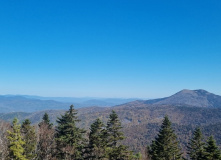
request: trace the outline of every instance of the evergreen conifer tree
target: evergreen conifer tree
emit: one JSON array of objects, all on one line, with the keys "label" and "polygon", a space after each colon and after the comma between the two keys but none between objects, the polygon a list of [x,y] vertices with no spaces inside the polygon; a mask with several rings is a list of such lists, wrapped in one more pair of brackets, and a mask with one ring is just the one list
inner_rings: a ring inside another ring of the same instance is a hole
[{"label": "evergreen conifer tree", "polygon": [[21,132],[23,136],[23,139],[25,143],[23,146],[24,148],[24,154],[26,157],[26,158],[30,160],[35,158],[36,156],[36,148],[37,140],[35,132],[34,126],[31,126],[31,121],[30,123],[29,119],[26,119],[22,124],[21,128]]},{"label": "evergreen conifer tree", "polygon": [[111,111],[113,112],[109,115],[109,119],[107,123],[107,127],[108,141],[108,147],[115,147],[117,146],[117,142],[123,140],[125,138],[122,131],[121,130],[122,128],[121,123],[118,117],[118,116],[115,111]]},{"label": "evergreen conifer tree", "polygon": [[218,148],[216,144],[216,142],[213,137],[214,136],[210,136],[208,139],[207,143],[205,147],[205,156],[204,160],[221,160],[221,154],[219,149]]},{"label": "evergreen conifer tree", "polygon": [[193,134],[193,136],[189,143],[187,147],[188,150],[188,154],[191,160],[204,160],[204,154],[205,156],[204,147],[203,138],[202,133],[200,129],[201,128],[196,128],[196,129]]},{"label": "evergreen conifer tree", "polygon": [[165,116],[158,135],[154,141],[152,143],[150,147],[149,152],[150,155],[152,160],[181,160],[181,152],[177,138],[171,126],[171,122],[170,122],[168,117],[166,116]]},{"label": "evergreen conifer tree", "polygon": [[86,153],[86,155],[85,159],[92,160],[100,160],[104,158],[105,156],[105,149],[107,145],[105,137],[106,133],[106,129],[103,127],[105,127],[103,123],[100,119],[96,119],[94,123],[92,124],[91,125],[89,136],[89,143],[85,153]]},{"label": "evergreen conifer tree", "polygon": [[20,124],[19,126],[18,121],[16,118],[13,120],[12,127],[12,131],[8,130],[8,132],[9,136],[8,134],[9,147],[8,145],[9,149],[9,159],[14,160],[27,160],[24,154],[24,150],[23,145],[25,145],[25,143],[22,139],[21,133],[20,130]]},{"label": "evergreen conifer tree", "polygon": [[75,160],[79,160],[83,159],[83,150],[85,146],[85,141],[84,135],[85,131],[84,130],[77,127],[76,125],[79,120],[76,115],[77,115],[77,111],[75,110],[73,105],[71,105],[69,111],[67,111],[63,116],[62,114],[60,119],[59,117],[57,121],[58,124],[56,128],[56,137],[57,151],[58,155],[56,156],[60,159],[65,160],[70,160],[74,159]]},{"label": "evergreen conifer tree", "polygon": [[112,110],[112,112],[109,117],[109,119],[107,123],[107,139],[106,137],[107,143],[107,148],[106,150],[108,159],[111,160],[127,160],[132,158],[132,152],[128,150],[128,147],[120,144],[118,143],[121,141],[125,138],[123,133],[121,130],[122,128],[121,123],[116,112]]},{"label": "evergreen conifer tree", "polygon": [[135,159],[132,151],[128,150],[128,147],[124,145],[120,145],[115,147],[109,148],[111,147],[107,148],[107,156],[108,160],[131,160]]},{"label": "evergreen conifer tree", "polygon": [[49,128],[52,128],[53,124],[51,123],[50,122],[49,116],[46,112],[43,116],[41,123],[39,123],[39,128],[40,126],[40,125],[45,124],[47,124]]}]

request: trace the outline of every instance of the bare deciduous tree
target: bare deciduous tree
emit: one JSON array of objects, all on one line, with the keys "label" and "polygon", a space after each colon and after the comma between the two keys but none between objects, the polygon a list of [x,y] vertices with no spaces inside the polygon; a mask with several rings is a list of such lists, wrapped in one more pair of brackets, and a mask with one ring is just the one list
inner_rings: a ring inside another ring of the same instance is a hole
[{"label": "bare deciduous tree", "polygon": [[42,123],[39,125],[38,132],[38,142],[37,151],[38,159],[43,160],[52,160],[56,158],[53,158],[55,146],[55,130],[52,128],[46,123]]},{"label": "bare deciduous tree", "polygon": [[0,121],[0,158],[3,160],[5,160],[8,154],[8,145],[7,134],[7,130],[11,129],[10,128],[10,124],[6,122],[2,121]]}]

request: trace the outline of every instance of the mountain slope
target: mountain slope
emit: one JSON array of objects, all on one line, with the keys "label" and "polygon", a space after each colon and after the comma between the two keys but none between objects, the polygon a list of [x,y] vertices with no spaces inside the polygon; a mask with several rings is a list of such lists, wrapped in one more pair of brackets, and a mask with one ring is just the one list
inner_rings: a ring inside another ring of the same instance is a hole
[{"label": "mountain slope", "polygon": [[[106,123],[109,115],[113,109],[116,111],[120,118],[123,125],[123,130],[127,138],[123,143],[130,146],[130,148],[134,150],[139,151],[152,141],[158,132],[159,126],[161,125],[163,117],[166,115],[168,115],[173,124],[175,130],[181,143],[183,148],[184,148],[192,134],[192,131],[198,126],[202,127],[203,131],[207,137],[209,135],[214,135],[219,145],[221,142],[221,135],[220,137],[221,129],[221,117],[220,96],[218,96],[203,90],[183,90],[173,95],[165,98],[146,101],[135,101],[127,103],[113,107],[101,108],[103,107],[94,107],[84,108],[78,109],[79,113],[78,115],[81,120],[79,125],[83,128],[88,129],[91,124],[96,118],[100,118]],[[13,116],[21,117],[21,121],[28,117],[33,123],[38,123],[41,119],[44,113],[47,112],[54,123],[57,117],[64,113],[64,110],[49,110],[49,111],[41,111],[27,114],[25,113],[0,114],[0,119],[11,120]],[[66,111],[70,106],[65,106]]]},{"label": "mountain slope", "polygon": [[145,104],[153,104],[157,105],[162,104],[174,105],[179,104],[183,104],[196,107],[207,107],[211,108],[215,107],[216,108],[220,108],[221,106],[221,96],[216,95],[208,92],[204,90],[187,90],[185,89],[169,97],[158,99],[144,101]]},{"label": "mountain slope", "polygon": [[[171,121],[173,122],[174,128],[183,147],[187,144],[192,132],[196,128],[194,127],[200,126],[205,129],[204,131],[207,136],[213,134],[218,142],[221,142],[221,136],[217,133],[221,133],[221,128],[219,127],[221,123],[221,108],[211,108],[195,107],[180,105],[161,105],[141,104],[137,103],[130,106],[126,104],[116,107],[114,109],[118,114],[123,126],[123,130],[127,138],[123,143],[129,145],[133,149],[138,151],[144,147],[151,142],[151,140],[155,137],[162,122],[164,116],[168,115]],[[90,126],[96,118],[100,118],[106,123],[109,115],[111,111],[114,108],[95,107],[91,107],[87,108],[82,108],[78,109],[78,116],[81,121],[79,126],[88,130]],[[0,114],[0,118],[8,121],[12,121],[13,117],[19,117],[20,122],[27,118],[32,122],[36,124],[40,122],[45,112],[47,112],[52,122],[55,123],[57,118],[66,111],[62,110],[49,110],[47,111],[42,111],[30,113],[12,113]],[[69,108],[67,106],[66,110]]]}]

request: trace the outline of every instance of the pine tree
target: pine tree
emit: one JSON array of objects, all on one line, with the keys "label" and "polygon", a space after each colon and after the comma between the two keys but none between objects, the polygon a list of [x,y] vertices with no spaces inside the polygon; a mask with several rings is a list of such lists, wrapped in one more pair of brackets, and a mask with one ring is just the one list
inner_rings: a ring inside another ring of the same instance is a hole
[{"label": "pine tree", "polygon": [[85,132],[84,130],[77,127],[76,125],[79,120],[76,115],[77,115],[77,111],[75,110],[73,105],[71,105],[69,111],[67,111],[63,116],[62,114],[60,119],[59,117],[57,121],[58,124],[56,128],[56,137],[57,151],[58,155],[56,156],[60,159],[65,160],[73,159],[75,160],[79,160],[83,159],[83,150],[85,146],[85,141],[86,141],[84,137]]},{"label": "pine tree", "polygon": [[121,123],[118,117],[118,116],[115,111],[112,111],[112,112],[109,117],[109,119],[107,123],[107,127],[108,141],[108,147],[115,147],[117,146],[117,142],[122,140],[125,139],[125,138],[122,131],[120,131],[122,128]]},{"label": "pine tree", "polygon": [[39,126],[38,133],[38,138],[37,153],[37,158],[40,160],[50,160],[54,156],[55,140],[55,131],[52,127],[53,124],[51,123],[49,117],[47,113],[45,113],[43,117],[41,122],[40,122],[38,126]]},{"label": "pine tree", "polygon": [[30,119],[26,119],[22,124],[21,128],[21,132],[23,136],[23,139],[25,143],[23,146],[24,148],[24,154],[26,157],[26,158],[30,160],[36,157],[36,148],[37,140],[34,127],[35,126],[31,126],[31,122],[28,120]]},{"label": "pine tree", "polygon": [[12,131],[8,130],[8,132],[9,136],[8,134],[9,147],[8,145],[9,149],[9,159],[14,160],[27,160],[24,154],[23,155],[24,151],[23,145],[25,145],[25,143],[22,139],[22,138],[20,130],[20,124],[19,126],[18,121],[16,118],[13,120],[12,127]]},{"label": "pine tree", "polygon": [[98,120],[97,118],[93,124],[91,124],[89,136],[89,143],[87,148],[86,149],[86,155],[85,159],[92,160],[99,160],[104,158],[105,156],[105,149],[107,145],[105,137],[106,133],[106,129],[104,128],[105,126],[102,121],[98,118]]},{"label": "pine tree", "polygon": [[130,160],[134,159],[133,156],[134,156],[132,151],[129,151],[127,146],[123,145],[120,145],[115,147],[109,148],[107,148],[107,158],[110,160]]},{"label": "pine tree", "polygon": [[213,137],[214,136],[210,136],[208,139],[207,143],[205,147],[205,155],[204,160],[221,160],[221,155],[220,151],[217,146],[216,143],[216,142]]},{"label": "pine tree", "polygon": [[52,128],[53,124],[51,123],[50,122],[49,116],[46,112],[43,116],[42,121],[43,122],[39,123],[39,128],[41,124],[42,126],[43,123],[48,125],[49,128]]},{"label": "pine tree", "polygon": [[161,126],[161,128],[158,135],[154,141],[152,143],[150,147],[149,152],[150,155],[152,160],[181,160],[181,152],[177,138],[171,126],[171,122],[170,122],[168,117],[166,115]]},{"label": "pine tree", "polygon": [[125,160],[133,158],[131,157],[133,156],[131,151],[129,151],[127,146],[122,145],[118,144],[125,138],[123,133],[121,130],[122,128],[121,123],[118,117],[118,116],[115,111],[112,111],[112,112],[109,117],[109,119],[107,123],[107,148],[106,150],[108,159],[111,160]]},{"label": "pine tree", "polygon": [[200,129],[201,128],[196,128],[196,129],[193,134],[193,136],[188,145],[188,154],[191,160],[204,160],[204,154],[205,156],[204,147],[203,138],[202,133]]}]

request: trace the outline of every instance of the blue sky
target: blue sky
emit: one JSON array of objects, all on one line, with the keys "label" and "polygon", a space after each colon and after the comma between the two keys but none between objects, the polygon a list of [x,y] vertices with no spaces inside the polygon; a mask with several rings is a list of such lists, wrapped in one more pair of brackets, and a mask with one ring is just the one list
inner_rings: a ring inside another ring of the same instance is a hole
[{"label": "blue sky", "polygon": [[18,1],[0,1],[0,94],[24,94],[45,96],[92,97],[127,97],[152,98],[168,96],[182,89],[203,89],[221,95],[221,0],[210,1],[206,0],[161,1],[157,0],[134,1],[128,0],[113,0],[109,1],[103,0],[94,1],[78,0],[56,0],[50,1],[36,0],[32,1],[28,0]]}]

